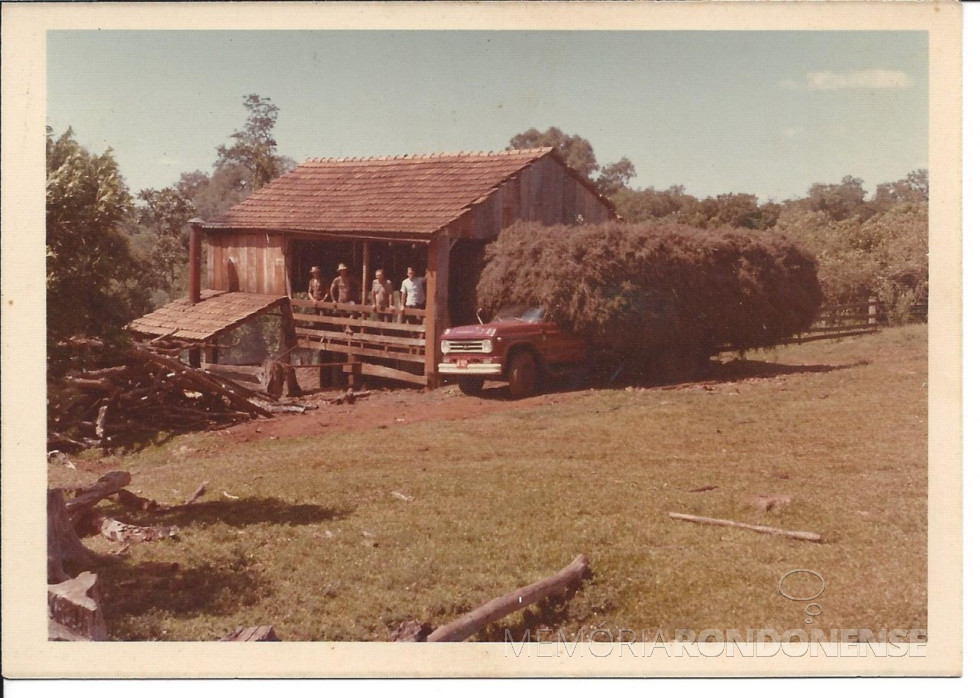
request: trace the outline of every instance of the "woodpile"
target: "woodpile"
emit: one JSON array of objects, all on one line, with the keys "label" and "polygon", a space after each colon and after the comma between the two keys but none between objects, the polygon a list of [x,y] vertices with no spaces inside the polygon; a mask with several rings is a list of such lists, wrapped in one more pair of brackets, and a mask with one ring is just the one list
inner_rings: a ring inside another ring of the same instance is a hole
[{"label": "woodpile", "polygon": [[269,417],[273,413],[261,404],[261,396],[228,379],[193,368],[146,346],[109,347],[96,340],[77,340],[83,348],[75,365],[60,378],[52,380],[49,398],[49,449],[68,451],[96,447],[107,448],[130,445],[163,432],[169,433],[222,428],[257,417]]}]

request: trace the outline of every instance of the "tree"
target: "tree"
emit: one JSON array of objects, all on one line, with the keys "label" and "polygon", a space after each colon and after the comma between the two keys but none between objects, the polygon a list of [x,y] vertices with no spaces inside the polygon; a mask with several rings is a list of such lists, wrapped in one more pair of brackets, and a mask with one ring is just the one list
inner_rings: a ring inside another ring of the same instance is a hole
[{"label": "tree", "polygon": [[231,165],[238,165],[245,168],[249,173],[249,186],[251,190],[259,189],[295,165],[291,159],[277,155],[277,143],[272,134],[278,116],[279,108],[272,103],[270,99],[253,93],[244,97],[244,105],[248,113],[244,127],[231,135],[232,141],[231,145],[222,145],[217,148],[218,158],[215,164],[216,171]]},{"label": "tree", "polygon": [[927,202],[929,197],[928,171],[924,169],[917,169],[907,175],[904,179],[894,182],[879,184],[876,191],[875,203],[881,210],[897,203],[914,203]]},{"label": "tree", "polygon": [[139,192],[138,199],[144,204],[137,209],[137,222],[150,228],[155,236],[154,244],[151,252],[154,268],[158,273],[160,285],[172,286],[178,277],[178,273],[188,261],[189,233],[187,223],[194,215],[194,204],[177,186],[157,190],[145,189]]},{"label": "tree", "polygon": [[124,324],[147,308],[148,293],[141,281],[142,269],[131,253],[127,238],[120,228],[131,212],[131,198],[110,149],[101,155],[93,155],[77,142],[71,128],[55,140],[49,126],[46,141],[46,241],[47,263],[47,319],[50,344],[78,333],[107,337],[120,333]]},{"label": "tree", "polygon": [[592,146],[589,141],[577,135],[568,135],[556,127],[551,126],[544,134],[533,128],[511,138],[509,144],[509,149],[524,149],[546,147],[555,147],[566,164],[587,178],[591,180],[592,176],[599,168]]},{"label": "tree", "polygon": [[627,188],[629,181],[636,176],[636,171],[634,165],[628,158],[624,157],[617,162],[608,164],[602,167],[600,174],[596,180],[596,186],[601,193],[608,196],[620,190]]},{"label": "tree", "polygon": [[863,179],[845,176],[839,184],[826,184],[818,183],[811,186],[808,193],[811,210],[826,212],[833,221],[840,221],[855,216],[866,218],[872,213],[864,204],[866,193],[863,186]]}]

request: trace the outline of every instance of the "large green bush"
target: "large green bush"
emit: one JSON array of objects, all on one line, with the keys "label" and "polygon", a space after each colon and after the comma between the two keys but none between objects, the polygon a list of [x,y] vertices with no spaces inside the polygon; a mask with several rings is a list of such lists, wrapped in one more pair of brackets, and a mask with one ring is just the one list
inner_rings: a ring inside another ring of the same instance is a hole
[{"label": "large green bush", "polygon": [[503,232],[487,249],[487,263],[477,287],[481,306],[491,310],[512,303],[533,303],[546,305],[561,325],[587,336],[594,345],[617,352],[637,373],[661,373],[694,365],[722,347],[745,349],[775,344],[809,327],[822,302],[814,258],[783,236],[728,228],[707,231],[678,225],[635,225],[613,223],[596,226],[545,226],[521,222]]}]

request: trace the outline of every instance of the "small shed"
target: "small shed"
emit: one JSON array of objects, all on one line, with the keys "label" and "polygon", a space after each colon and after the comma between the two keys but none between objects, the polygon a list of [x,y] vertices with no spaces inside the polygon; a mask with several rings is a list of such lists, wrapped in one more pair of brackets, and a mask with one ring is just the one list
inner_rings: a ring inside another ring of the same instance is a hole
[{"label": "small shed", "polygon": [[[553,148],[363,158],[311,159],[254,193],[213,221],[192,220],[191,298],[201,299],[201,289],[290,298],[298,346],[342,355],[363,363],[364,373],[436,386],[439,336],[446,327],[476,321],[476,287],[485,244],[496,238],[500,231],[520,219],[550,224],[601,223],[616,218],[613,205],[596,190],[589,180],[567,166]],[[376,269],[383,269],[397,290],[407,267],[413,267],[426,283],[426,309],[379,315],[373,312],[367,298]],[[340,263],[350,269],[358,291],[354,303],[338,308],[329,303],[310,301],[305,294],[311,266],[321,266],[327,284]],[[201,256],[206,265],[200,278]]]}]

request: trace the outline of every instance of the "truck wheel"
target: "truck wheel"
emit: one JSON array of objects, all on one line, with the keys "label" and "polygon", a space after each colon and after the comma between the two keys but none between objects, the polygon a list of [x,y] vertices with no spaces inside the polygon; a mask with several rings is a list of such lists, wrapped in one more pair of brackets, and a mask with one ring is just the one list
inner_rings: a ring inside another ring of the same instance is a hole
[{"label": "truck wheel", "polygon": [[534,357],[529,351],[520,351],[511,358],[508,368],[507,377],[511,396],[517,400],[531,395],[535,390],[537,382],[537,365]]},{"label": "truck wheel", "polygon": [[485,379],[473,377],[466,377],[458,379],[458,386],[463,394],[471,396],[477,395],[482,389]]}]

